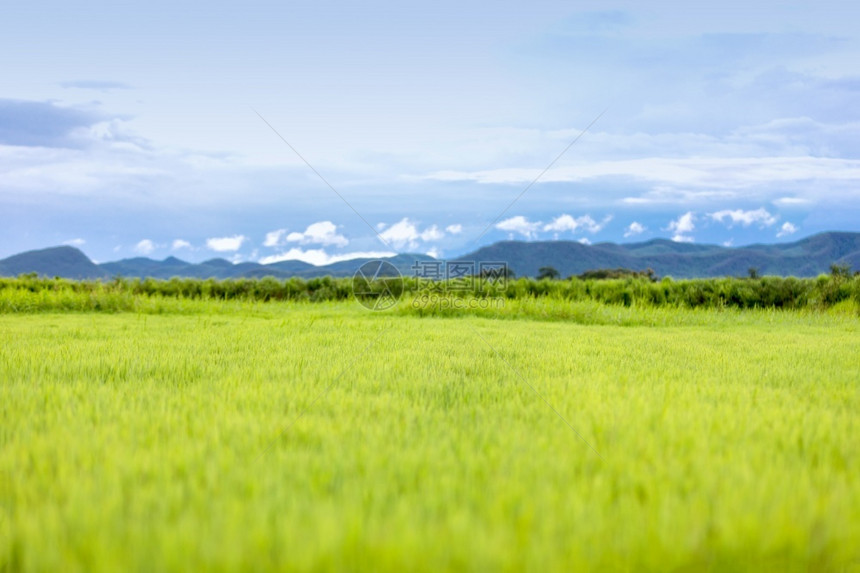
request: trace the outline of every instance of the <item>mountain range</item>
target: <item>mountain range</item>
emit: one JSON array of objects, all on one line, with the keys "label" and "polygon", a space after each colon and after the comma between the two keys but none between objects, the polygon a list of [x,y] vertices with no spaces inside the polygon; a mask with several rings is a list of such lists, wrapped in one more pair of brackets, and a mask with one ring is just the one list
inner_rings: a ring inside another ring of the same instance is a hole
[{"label": "mountain range", "polygon": [[580,274],[588,270],[620,268],[635,270],[653,269],[659,277],[687,278],[731,276],[748,276],[749,268],[755,268],[759,275],[810,277],[829,272],[831,263],[848,264],[854,269],[860,269],[860,233],[838,232],[825,232],[792,243],[770,244],[758,244],[736,247],[675,242],[664,239],[654,239],[646,242],[627,244],[601,243],[586,245],[571,241],[532,242],[506,241],[483,247],[463,259],[506,261],[518,276],[535,276],[543,266],[552,266],[564,277]]},{"label": "mountain range", "polygon": [[[457,258],[458,261],[503,262],[518,276],[536,276],[542,266],[554,267],[564,277],[598,269],[623,268],[635,270],[653,269],[657,275],[678,278],[729,276],[746,276],[750,268],[755,268],[759,274],[806,277],[828,272],[831,263],[848,264],[854,269],[860,269],[860,233],[826,232],[791,243],[751,245],[736,247],[673,242],[665,239],[654,239],[646,242],[625,244],[603,243],[588,245],[573,241],[555,241],[535,242],[509,241],[498,242]],[[362,264],[373,259],[356,259],[318,266],[295,260],[266,264],[250,262],[234,264],[224,259],[217,258],[198,263],[190,263],[171,256],[161,261],[141,257],[96,264],[76,247],[60,246],[22,253],[0,260],[0,276],[15,276],[26,273],[77,279],[106,279],[116,276],[166,278],[177,277],[206,278],[274,277],[278,278],[297,277],[308,278],[324,276],[351,277]],[[413,275],[416,261],[434,261],[431,256],[419,254],[399,254],[386,259],[405,275]]]}]

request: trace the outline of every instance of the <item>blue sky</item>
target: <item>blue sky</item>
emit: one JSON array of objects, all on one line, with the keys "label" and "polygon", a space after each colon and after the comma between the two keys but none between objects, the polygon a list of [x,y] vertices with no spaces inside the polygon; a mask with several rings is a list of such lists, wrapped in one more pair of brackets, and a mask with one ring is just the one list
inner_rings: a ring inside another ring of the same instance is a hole
[{"label": "blue sky", "polygon": [[[422,252],[451,257],[502,239],[635,242],[655,238],[734,245],[795,240],[825,230],[860,231],[860,7],[847,2],[729,2],[707,6],[662,2],[455,2],[413,3],[378,2],[210,3],[203,9],[185,2],[110,3],[32,1],[5,8],[0,29],[0,257],[34,248],[73,243],[98,262],[136,256],[273,261],[293,257],[318,264],[366,253]],[[262,115],[338,192],[331,190],[256,114]],[[599,115],[592,127],[544,174],[544,169]],[[507,208],[537,176],[539,180]]]}]

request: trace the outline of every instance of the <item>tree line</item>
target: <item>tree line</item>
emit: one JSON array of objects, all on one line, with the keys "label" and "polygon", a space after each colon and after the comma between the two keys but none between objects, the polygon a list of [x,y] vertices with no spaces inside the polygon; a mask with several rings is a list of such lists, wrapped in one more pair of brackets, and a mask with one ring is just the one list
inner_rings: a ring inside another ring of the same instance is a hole
[{"label": "tree line", "polygon": [[0,312],[51,310],[93,310],[116,311],[133,310],[140,300],[197,300],[271,302],[277,301],[321,302],[352,299],[358,291],[366,297],[385,290],[388,294],[402,299],[429,291],[449,297],[472,298],[500,297],[507,299],[547,297],[573,301],[594,301],[607,304],[630,306],[661,306],[691,308],[778,308],[782,309],[827,308],[845,301],[853,301],[860,309],[860,274],[852,275],[849,267],[834,265],[829,273],[813,278],[758,276],[674,280],[670,278],[658,279],[649,272],[621,273],[617,270],[591,271],[580,276],[560,279],[548,275],[541,279],[504,277],[492,281],[486,280],[430,281],[413,277],[382,279],[370,289],[357,289],[353,279],[325,277],[308,279],[246,278],[220,280],[187,278],[151,279],[74,280],[23,275],[16,278],[0,278]]}]

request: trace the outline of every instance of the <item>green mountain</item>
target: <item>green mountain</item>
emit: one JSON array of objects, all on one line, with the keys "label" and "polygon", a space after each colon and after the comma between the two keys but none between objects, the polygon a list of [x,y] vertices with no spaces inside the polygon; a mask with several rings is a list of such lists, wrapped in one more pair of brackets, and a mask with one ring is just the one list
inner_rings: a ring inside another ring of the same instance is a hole
[{"label": "green mountain", "polygon": [[69,246],[59,246],[50,248],[25,252],[0,260],[0,276],[15,276],[34,272],[40,275],[49,276],[58,276],[66,278],[81,279],[106,278],[108,276],[104,269],[92,262],[86,255],[76,248]]},{"label": "green mountain", "polygon": [[[277,278],[285,278],[294,277],[309,278],[325,276],[340,277],[351,277],[363,263],[376,259],[362,258],[338,262],[322,266],[317,266],[301,261],[290,260],[265,265],[252,262],[234,264],[224,259],[211,259],[198,264],[188,263],[171,257],[162,261],[139,257],[99,265],[109,276],[138,277],[147,277],[168,279],[176,276],[194,278],[259,278],[270,276]],[[412,274],[411,268],[417,260],[433,260],[430,256],[417,254],[399,254],[385,260],[394,265],[403,275]]]},{"label": "green mountain", "polygon": [[531,242],[506,241],[483,247],[458,259],[472,261],[503,261],[519,276],[536,276],[540,267],[549,266],[556,268],[563,277],[580,274],[589,270],[613,268],[626,268],[634,270],[652,269],[660,276],[683,278],[729,276],[747,276],[749,268],[756,268],[760,275],[813,276],[828,272],[832,263],[849,264],[854,269],[860,269],[860,233],[828,232],[803,239],[796,242],[770,245],[760,244],[732,248],[713,245],[701,245],[675,242],[664,239],[656,239],[641,243],[625,244],[602,243],[587,245],[569,241]]},{"label": "green mountain", "polygon": [[[563,277],[598,269],[623,268],[634,270],[653,269],[657,275],[681,278],[727,276],[746,276],[750,268],[756,268],[760,275],[813,276],[828,272],[832,263],[847,264],[860,271],[860,233],[828,232],[790,243],[750,245],[736,248],[673,242],[665,239],[629,244],[602,243],[586,245],[571,241],[532,242],[505,241],[486,246],[456,259],[461,261],[488,262],[503,262],[519,276],[536,276],[541,266],[555,267]],[[251,262],[235,264],[219,258],[193,264],[170,256],[162,261],[139,257],[96,265],[75,247],[63,246],[18,254],[0,261],[0,277],[35,272],[41,275],[71,278],[148,277],[165,279],[176,277],[203,278],[275,277],[280,278],[296,277],[309,278],[322,276],[351,277],[362,264],[373,259],[357,259],[318,266],[299,261],[284,261],[267,265]],[[400,254],[387,259],[405,276],[415,274],[413,267],[417,261],[434,260],[425,254]]]}]

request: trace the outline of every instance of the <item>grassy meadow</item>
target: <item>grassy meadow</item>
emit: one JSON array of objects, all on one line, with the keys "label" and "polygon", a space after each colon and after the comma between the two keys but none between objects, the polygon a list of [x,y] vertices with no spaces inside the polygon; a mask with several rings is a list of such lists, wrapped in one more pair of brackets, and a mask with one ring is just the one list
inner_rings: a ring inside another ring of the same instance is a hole
[{"label": "grassy meadow", "polygon": [[436,313],[402,304],[389,312],[368,312],[353,301],[319,303],[161,300],[120,313],[70,312],[0,313],[0,571],[387,570],[854,571],[860,569],[860,323],[854,306],[843,312],[653,308],[545,299],[509,300],[503,309]]}]

